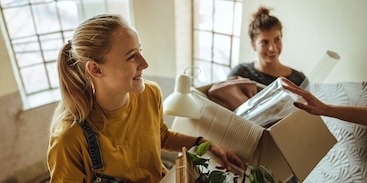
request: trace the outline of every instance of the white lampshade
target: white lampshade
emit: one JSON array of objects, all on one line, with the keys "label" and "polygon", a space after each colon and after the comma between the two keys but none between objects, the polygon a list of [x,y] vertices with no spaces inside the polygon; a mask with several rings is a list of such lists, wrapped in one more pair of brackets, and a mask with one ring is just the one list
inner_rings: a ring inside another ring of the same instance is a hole
[{"label": "white lampshade", "polygon": [[174,92],[171,94],[164,100],[163,105],[163,113],[167,115],[169,115],[185,117],[196,119],[200,118],[201,106],[198,102],[196,102],[192,94],[190,89],[191,87],[191,78],[190,76],[185,74],[181,74],[176,77]]}]

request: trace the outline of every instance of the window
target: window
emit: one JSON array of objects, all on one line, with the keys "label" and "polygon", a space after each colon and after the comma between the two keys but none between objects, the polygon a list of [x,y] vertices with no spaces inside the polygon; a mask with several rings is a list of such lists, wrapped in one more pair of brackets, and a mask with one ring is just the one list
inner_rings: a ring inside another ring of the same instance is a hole
[{"label": "window", "polygon": [[20,91],[25,109],[31,108],[60,100],[59,85],[56,62],[60,48],[71,38],[74,30],[80,22],[87,18],[100,13],[119,13],[131,22],[130,9],[130,0],[90,0],[86,1],[82,0],[0,0],[0,11],[3,19],[5,30],[5,34],[11,46],[10,52]]},{"label": "window", "polygon": [[225,80],[232,67],[238,64],[240,45],[241,24],[242,18],[242,0],[193,0],[193,65],[197,67],[201,68],[201,73],[194,80],[194,86],[199,86],[218,81]]}]

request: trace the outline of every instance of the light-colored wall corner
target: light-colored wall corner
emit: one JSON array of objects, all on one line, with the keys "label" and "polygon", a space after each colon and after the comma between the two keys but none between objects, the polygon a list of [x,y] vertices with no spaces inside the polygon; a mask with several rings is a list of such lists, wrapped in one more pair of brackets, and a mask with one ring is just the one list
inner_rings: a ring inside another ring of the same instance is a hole
[{"label": "light-colored wall corner", "polygon": [[[39,162],[45,162],[46,158],[48,143],[48,130],[51,117],[56,106],[56,103],[51,104],[25,111],[22,110],[22,104],[19,92],[15,92],[0,97],[0,110],[2,111],[2,115],[0,115],[0,139],[2,139],[0,146],[1,151],[0,156],[0,173],[0,182],[11,177],[15,177],[19,179],[15,174],[24,171],[24,168],[31,167]],[[33,174],[26,174],[22,173],[24,180],[30,180],[34,179],[36,175],[35,170],[30,170]]]},{"label": "light-colored wall corner", "polygon": [[37,183],[42,183],[42,182],[46,183],[47,180],[49,180],[49,175],[47,167],[47,164],[45,160],[41,160],[43,161],[38,162],[26,167],[21,167],[23,168],[15,172],[4,180],[0,182],[3,183],[30,183],[28,182]]},{"label": "light-colored wall corner", "polygon": [[283,48],[281,56],[281,62],[298,70],[303,71],[306,75],[310,74],[311,70],[315,67],[319,60],[323,58],[327,50],[337,52],[341,58],[326,78],[324,82],[329,83],[333,83],[347,81],[367,81],[367,76],[365,69],[367,66],[367,41],[364,30],[367,30],[367,22],[364,20],[367,15],[367,11],[364,10],[367,5],[367,1],[363,0],[348,1],[340,0],[306,1],[272,0],[260,0],[258,1],[243,1],[243,24],[240,62],[248,62],[253,59],[254,53],[250,45],[250,40],[247,32],[249,23],[252,13],[256,12],[257,8],[261,5],[272,8],[271,14],[276,16],[282,21],[283,27]]},{"label": "light-colored wall corner", "polygon": [[192,40],[193,42],[192,35],[192,24],[193,26],[192,19],[192,6],[191,1],[183,0],[175,0],[175,32],[176,54],[176,74],[180,74],[185,72],[185,68],[192,66]]},{"label": "light-colored wall corner", "polygon": [[2,96],[13,92],[18,90],[17,82],[16,82],[12,66],[9,55],[8,49],[4,37],[5,30],[3,28],[1,18],[0,21],[0,69],[0,96]]}]

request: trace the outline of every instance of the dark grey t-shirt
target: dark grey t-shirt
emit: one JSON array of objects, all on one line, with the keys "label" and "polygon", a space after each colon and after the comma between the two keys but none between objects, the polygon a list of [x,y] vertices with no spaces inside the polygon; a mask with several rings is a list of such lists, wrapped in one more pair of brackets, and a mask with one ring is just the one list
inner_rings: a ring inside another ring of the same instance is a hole
[{"label": "dark grey t-shirt", "polygon": [[[265,85],[271,84],[274,80],[278,79],[277,78],[261,72],[257,70],[254,66],[254,65],[253,61],[252,63],[242,63],[234,67],[231,71],[228,76],[228,78],[235,76],[240,76],[245,78],[249,78],[249,79]],[[303,83],[302,82],[306,79],[306,77],[303,73],[296,70],[292,69],[292,73],[288,76],[285,77],[288,79],[299,86]]]}]

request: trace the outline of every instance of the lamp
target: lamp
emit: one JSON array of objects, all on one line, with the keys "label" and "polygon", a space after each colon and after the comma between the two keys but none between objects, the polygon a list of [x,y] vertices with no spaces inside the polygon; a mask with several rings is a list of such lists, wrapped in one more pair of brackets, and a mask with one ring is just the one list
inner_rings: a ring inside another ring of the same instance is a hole
[{"label": "lamp", "polygon": [[169,115],[185,117],[196,119],[200,118],[200,116],[201,108],[199,103],[195,101],[190,89],[191,87],[191,78],[189,75],[185,74],[181,74],[176,77],[175,84],[174,92],[171,94],[164,100],[163,105],[163,113],[167,115]]}]

